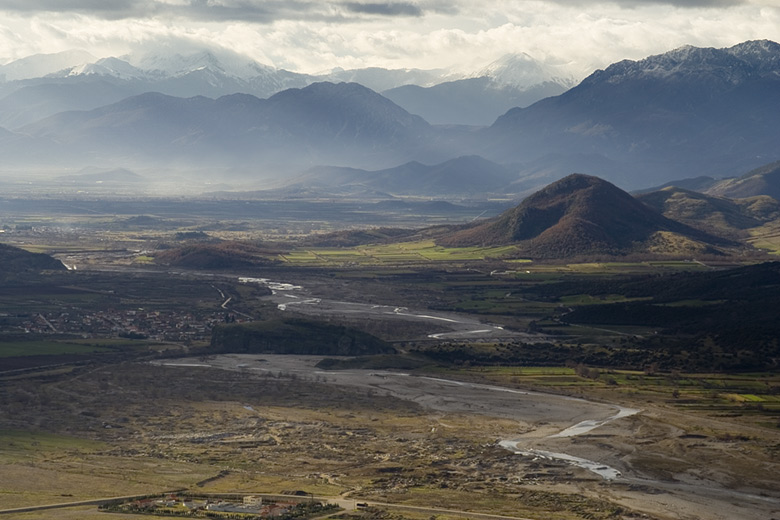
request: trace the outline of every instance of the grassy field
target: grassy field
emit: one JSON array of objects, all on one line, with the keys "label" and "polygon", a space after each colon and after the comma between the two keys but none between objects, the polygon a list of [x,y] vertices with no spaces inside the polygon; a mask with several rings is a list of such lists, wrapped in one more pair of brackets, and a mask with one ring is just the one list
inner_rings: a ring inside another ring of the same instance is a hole
[{"label": "grassy field", "polygon": [[0,342],[0,358],[7,358],[21,356],[38,356],[72,354],[82,354],[110,352],[119,349],[146,349],[156,344],[152,342],[116,338],[96,338],[80,340],[58,340],[6,341]]},{"label": "grassy field", "polygon": [[437,246],[432,240],[381,245],[366,245],[349,248],[316,248],[301,250],[294,250],[281,256],[282,260],[291,265],[323,265],[346,264],[368,265],[410,263],[451,262],[484,260],[491,258],[501,258],[509,256],[516,252],[516,248],[512,246],[496,247],[484,247],[448,248]]},{"label": "grassy field", "polygon": [[444,369],[440,372],[443,376],[476,377],[504,385],[531,388],[594,393],[606,397],[619,395],[634,400],[660,400],[678,409],[695,410],[744,418],[755,424],[780,428],[780,373],[728,374],[657,373],[645,371],[633,371],[581,367],[484,367],[465,369]]},{"label": "grassy field", "polygon": [[7,357],[42,355],[79,354],[102,352],[109,350],[105,347],[58,341],[44,341],[21,341],[3,342],[0,346],[0,358]]},{"label": "grassy field", "polygon": [[780,254],[780,226],[774,223],[770,223],[761,227],[750,230],[751,238],[747,241],[757,248],[763,249],[771,253],[776,255]]}]

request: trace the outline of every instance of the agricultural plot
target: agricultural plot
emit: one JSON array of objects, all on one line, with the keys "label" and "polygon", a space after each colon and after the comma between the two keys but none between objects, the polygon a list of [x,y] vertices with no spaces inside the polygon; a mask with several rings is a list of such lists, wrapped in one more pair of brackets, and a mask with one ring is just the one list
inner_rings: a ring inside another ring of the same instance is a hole
[{"label": "agricultural plot", "polygon": [[438,246],[432,241],[421,241],[394,244],[358,246],[353,248],[317,248],[302,250],[296,250],[279,256],[284,262],[294,265],[326,265],[349,264],[365,265],[388,264],[403,264],[407,263],[420,264],[434,262],[458,262],[477,261],[495,258],[502,258],[510,255],[516,251],[515,246],[478,248],[480,247],[447,248]]},{"label": "agricultural plot", "polygon": [[749,376],[734,374],[657,373],[651,371],[601,369],[580,365],[576,367],[526,367],[490,366],[474,368],[442,369],[437,372],[443,377],[476,377],[503,385],[534,388],[567,389],[577,391],[578,388],[605,397],[612,395],[639,402],[643,400],[662,401],[680,410],[695,410],[741,417],[755,424],[771,424],[780,420],[780,375],[773,373],[760,373]]},{"label": "agricultural plot", "polygon": [[0,358],[23,356],[39,356],[73,354],[83,354],[105,352],[112,350],[98,343],[77,343],[62,341],[56,341],[41,340],[37,341],[3,341],[0,345]]}]

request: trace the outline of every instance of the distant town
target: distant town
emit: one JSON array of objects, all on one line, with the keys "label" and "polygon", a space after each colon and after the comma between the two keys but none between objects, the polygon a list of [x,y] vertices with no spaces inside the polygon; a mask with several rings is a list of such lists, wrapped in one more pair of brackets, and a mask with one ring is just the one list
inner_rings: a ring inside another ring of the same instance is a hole
[{"label": "distant town", "polygon": [[112,503],[101,506],[101,510],[109,512],[163,516],[228,519],[237,518],[244,520],[256,520],[270,518],[285,520],[304,519],[329,514],[340,508],[334,504],[325,504],[304,494],[292,496],[288,499],[270,498],[266,496],[250,495],[241,497],[233,495],[218,496],[205,496],[171,494],[163,496],[157,496]]},{"label": "distant town", "polygon": [[16,315],[6,313],[0,316],[0,322],[6,322],[4,330],[40,334],[77,334],[84,338],[117,336],[132,339],[148,339],[158,341],[183,342],[207,341],[211,335],[211,330],[217,323],[238,322],[244,321],[231,313],[224,312],[187,312],[174,310],[150,311],[145,310],[111,309],[89,312],[78,309],[64,311]]}]

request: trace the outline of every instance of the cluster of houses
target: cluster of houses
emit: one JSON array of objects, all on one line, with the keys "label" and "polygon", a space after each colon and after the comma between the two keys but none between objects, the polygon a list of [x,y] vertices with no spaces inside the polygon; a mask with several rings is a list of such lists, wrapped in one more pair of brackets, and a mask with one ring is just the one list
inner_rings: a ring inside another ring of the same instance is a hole
[{"label": "cluster of houses", "polygon": [[179,516],[183,513],[196,517],[200,516],[211,517],[207,512],[220,513],[226,513],[225,519],[230,517],[229,513],[236,513],[246,519],[255,518],[260,519],[286,517],[297,517],[296,512],[299,508],[305,517],[306,510],[301,508],[303,503],[294,501],[279,501],[257,496],[246,496],[241,498],[197,497],[170,495],[168,496],[136,500],[122,504],[104,507],[104,510],[119,511],[128,513],[151,514],[162,516]]},{"label": "cluster of houses", "polygon": [[99,311],[83,313],[79,311],[39,313],[14,317],[7,316],[5,321],[11,324],[10,330],[16,329],[28,333],[50,334],[55,333],[79,334],[83,337],[124,337],[136,339],[150,339],[160,341],[182,342],[208,340],[211,336],[211,331],[215,324],[238,321],[234,315],[224,312],[208,312],[196,314],[192,312],[172,310],[155,311],[116,309],[107,309]]}]

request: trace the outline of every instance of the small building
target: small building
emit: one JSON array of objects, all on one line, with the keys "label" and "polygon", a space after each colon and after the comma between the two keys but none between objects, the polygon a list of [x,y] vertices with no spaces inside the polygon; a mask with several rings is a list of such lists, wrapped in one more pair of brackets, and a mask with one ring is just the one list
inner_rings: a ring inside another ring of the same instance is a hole
[{"label": "small building", "polygon": [[243,505],[249,507],[257,507],[262,505],[262,497],[258,496],[248,496],[243,496]]}]

